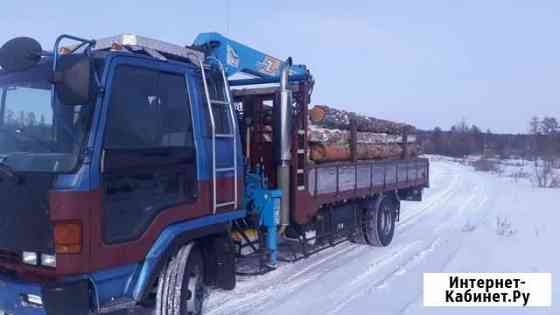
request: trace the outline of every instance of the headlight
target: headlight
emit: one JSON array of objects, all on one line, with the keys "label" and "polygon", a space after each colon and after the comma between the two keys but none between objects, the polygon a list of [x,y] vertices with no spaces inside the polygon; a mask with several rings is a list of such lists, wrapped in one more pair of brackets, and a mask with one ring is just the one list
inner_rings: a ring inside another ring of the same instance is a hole
[{"label": "headlight", "polygon": [[54,268],[56,267],[56,256],[54,255],[42,254],[41,257],[41,265]]},{"label": "headlight", "polygon": [[22,256],[22,260],[24,264],[33,265],[35,265],[35,267],[38,263],[38,257],[37,253],[33,252],[23,252]]},{"label": "headlight", "polygon": [[37,295],[29,294],[25,295],[24,296],[24,300],[26,303],[39,306],[43,306],[43,302],[41,297]]}]

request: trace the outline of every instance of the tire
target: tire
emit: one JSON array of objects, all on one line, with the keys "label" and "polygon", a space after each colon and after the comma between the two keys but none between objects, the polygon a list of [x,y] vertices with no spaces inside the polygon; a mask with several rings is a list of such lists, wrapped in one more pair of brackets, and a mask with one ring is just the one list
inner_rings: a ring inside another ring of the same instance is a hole
[{"label": "tire", "polygon": [[156,315],[198,315],[202,314],[203,303],[205,298],[204,275],[204,261],[200,250],[194,243],[189,243],[181,248],[162,271],[159,278],[156,302]]},{"label": "tire", "polygon": [[364,214],[364,221],[362,227],[365,240],[369,245],[377,247],[384,247],[389,245],[392,241],[394,236],[398,203],[390,196],[386,195],[382,195],[374,202],[369,203],[369,207],[366,208]]}]

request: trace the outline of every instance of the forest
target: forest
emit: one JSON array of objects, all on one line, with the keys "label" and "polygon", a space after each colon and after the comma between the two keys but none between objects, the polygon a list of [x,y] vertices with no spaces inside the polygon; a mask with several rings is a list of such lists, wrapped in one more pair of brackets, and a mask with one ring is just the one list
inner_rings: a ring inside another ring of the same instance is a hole
[{"label": "forest", "polygon": [[560,126],[557,118],[551,117],[534,117],[527,123],[527,133],[521,134],[502,134],[494,133],[490,130],[483,131],[477,125],[469,125],[464,119],[447,130],[437,127],[432,130],[417,130],[418,141],[421,145],[424,153],[442,155],[454,157],[464,157],[470,155],[477,155],[505,159],[516,158],[530,160],[547,157],[560,157]]}]

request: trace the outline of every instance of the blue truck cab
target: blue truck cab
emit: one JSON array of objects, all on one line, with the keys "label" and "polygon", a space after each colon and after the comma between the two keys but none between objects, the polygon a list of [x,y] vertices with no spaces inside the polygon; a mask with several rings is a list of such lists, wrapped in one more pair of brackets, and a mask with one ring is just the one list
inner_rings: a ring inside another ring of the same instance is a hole
[{"label": "blue truck cab", "polygon": [[[219,59],[209,59],[201,49],[178,46],[129,34],[95,41],[64,35],[57,40],[53,52],[46,52],[31,38],[19,38],[7,43],[0,51],[1,131],[0,198],[4,205],[0,222],[0,312],[8,314],[78,314],[105,313],[146,303],[167,310],[166,303],[178,294],[177,305],[161,314],[201,313],[202,288],[212,285],[231,290],[235,284],[233,249],[229,234],[233,220],[247,217],[244,183],[245,169],[235,114],[231,105],[227,76]],[[272,199],[259,201],[270,218],[275,204]],[[251,196],[275,194],[257,183]],[[272,221],[258,222],[276,228]]]}]

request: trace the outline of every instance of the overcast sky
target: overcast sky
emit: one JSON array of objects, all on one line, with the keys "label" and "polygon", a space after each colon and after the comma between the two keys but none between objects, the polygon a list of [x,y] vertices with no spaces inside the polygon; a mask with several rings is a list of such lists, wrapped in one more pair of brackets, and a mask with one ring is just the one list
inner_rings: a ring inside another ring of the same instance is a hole
[{"label": "overcast sky", "polygon": [[34,1],[2,0],[0,15],[0,43],[21,35],[37,38],[49,51],[57,34],[66,33],[92,38],[131,32],[180,44],[190,44],[199,32],[218,31],[280,58],[293,57],[295,62],[308,65],[316,79],[316,86],[312,99],[313,104],[326,104],[369,114],[377,117],[409,122],[427,130],[439,125],[445,129],[462,119],[494,132],[526,132],[530,116],[549,115],[560,117],[560,1],[366,1],[362,0],[328,1],[285,0],[281,1],[210,1],[118,1],[78,1],[74,0]]}]

